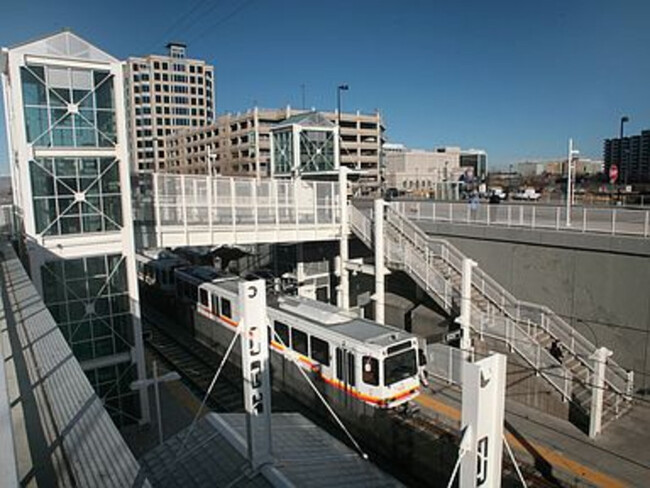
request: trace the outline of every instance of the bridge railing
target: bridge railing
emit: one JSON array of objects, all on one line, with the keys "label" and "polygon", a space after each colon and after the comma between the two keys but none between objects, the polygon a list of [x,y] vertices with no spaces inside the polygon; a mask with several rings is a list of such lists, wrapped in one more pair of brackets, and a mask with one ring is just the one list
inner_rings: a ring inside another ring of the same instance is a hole
[{"label": "bridge railing", "polygon": [[340,216],[337,182],[328,182],[301,180],[290,180],[214,177],[187,175],[153,174],[153,190],[155,222],[157,227],[195,227],[218,228],[239,226],[255,228],[266,226],[270,227],[340,224]]},{"label": "bridge railing", "polygon": [[[590,358],[596,348],[592,343],[548,307],[519,300],[507,291],[478,266],[472,272],[472,287],[480,291],[489,301],[487,312],[473,311],[481,317],[479,324],[489,324],[496,327],[497,337],[505,337],[502,333],[513,332],[507,339],[511,346],[518,351],[540,371],[547,367],[556,367],[558,362],[553,360],[547,350],[539,347],[537,342],[532,343],[528,338],[536,335],[534,328],[539,327],[558,340],[590,370],[594,369]],[[442,257],[443,263],[447,263],[460,273],[460,264],[464,256],[460,251],[448,242],[430,237],[420,228],[401,213],[399,208],[389,207],[386,212],[387,222],[396,228],[410,243],[416,250],[418,256],[429,256],[428,243],[431,243],[431,248]],[[610,386],[620,393],[629,395],[633,387],[633,377],[622,367],[614,361],[609,359],[605,379]],[[558,382],[550,375],[549,381],[566,395],[571,374],[567,371]],[[420,263],[410,268],[416,276],[423,273],[421,267],[430,268]],[[499,324],[499,314],[494,314],[498,310],[503,311],[507,323]],[[445,303],[449,296],[453,297],[453,293],[445,294]]]},{"label": "bridge railing", "polygon": [[414,202],[393,202],[399,211],[411,219],[462,224],[525,228],[532,229],[545,229],[583,233],[593,233],[650,238],[650,210],[577,206],[571,209],[569,222],[567,223],[566,207],[529,204],[507,204],[493,205],[481,203],[474,208],[467,202],[412,201]]},{"label": "bridge railing", "polygon": [[[472,286],[480,290],[492,302],[485,311],[471,304],[472,328],[482,337],[491,337],[506,343],[510,349],[514,350],[542,375],[566,399],[571,398],[572,378],[571,372],[560,364],[552,356],[522,325],[517,319],[518,301],[479,268],[473,274]],[[392,208],[388,208],[386,213],[387,223],[386,255],[389,261],[399,265],[427,291],[433,292],[442,300],[445,307],[450,310],[460,303],[459,287],[452,286],[449,277],[445,275],[444,266],[436,266],[433,261],[441,256],[444,263],[458,270],[464,257],[461,252],[447,242],[430,238],[419,228]],[[495,313],[499,308],[504,313]]]}]

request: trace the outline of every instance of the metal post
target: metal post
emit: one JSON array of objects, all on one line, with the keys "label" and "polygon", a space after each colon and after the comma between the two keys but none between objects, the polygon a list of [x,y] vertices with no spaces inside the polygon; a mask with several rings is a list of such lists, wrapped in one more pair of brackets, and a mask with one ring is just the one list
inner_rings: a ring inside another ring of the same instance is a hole
[{"label": "metal post", "polygon": [[153,368],[153,382],[157,415],[157,424],[158,430],[159,444],[162,445],[164,440],[163,433],[162,421],[161,408],[159,388],[158,376],[157,361],[153,360],[152,364]]},{"label": "metal post", "polygon": [[153,180],[154,204],[154,212],[156,239],[156,246],[161,246],[162,240],[162,229],[160,202],[160,196],[159,194],[160,190],[159,179],[160,175],[158,173],[154,173]]},{"label": "metal post", "polygon": [[[556,230],[559,230],[560,226],[560,207],[557,207],[556,210],[556,224],[555,226]],[[570,225],[570,222],[569,224],[566,225]]]},{"label": "metal post", "polygon": [[209,174],[206,178],[207,191],[208,201],[208,226],[210,235],[210,239],[212,240],[213,232],[213,216],[212,214],[214,197],[213,199],[213,188],[212,179]]},{"label": "metal post", "polygon": [[461,292],[460,314],[458,321],[461,327],[461,332],[460,347],[463,352],[463,357],[467,358],[471,349],[471,311],[472,271],[477,264],[476,262],[468,258],[463,258],[462,263]]},{"label": "metal post", "polygon": [[567,184],[566,207],[566,226],[569,227],[571,226],[571,215],[572,193],[572,168],[573,146],[573,141],[571,137],[569,140],[569,146],[567,164]]},{"label": "metal post", "polygon": [[535,227],[536,208],[534,205],[533,205],[532,209],[531,222],[531,228],[534,229]]},{"label": "metal post", "polygon": [[584,201],[583,200],[583,205],[582,232],[584,233],[586,232],[587,216],[587,209],[584,205]]},{"label": "metal post", "polygon": [[244,404],[246,412],[248,457],[252,470],[257,470],[263,465],[272,461],[271,418],[271,394],[267,320],[266,315],[266,296],[264,279],[253,281],[240,281],[239,286],[239,301],[242,332],[241,342],[242,350],[242,370],[244,397]]},{"label": "metal post", "polygon": [[614,208],[612,212],[611,229],[612,236],[613,235],[615,235],[616,231],[615,232],[616,226],[616,208]]},{"label": "metal post", "polygon": [[645,212],[644,229],[644,237],[648,237],[649,236],[650,226],[650,212],[648,211]]},{"label": "metal post", "polygon": [[504,430],[505,393],[507,360],[504,354],[495,354],[475,362],[462,362],[462,414],[461,429],[463,433],[459,455],[460,459],[460,488],[475,488],[480,486],[500,488],[502,477],[502,465]]},{"label": "metal post", "polygon": [[377,199],[374,203],[374,230],[375,272],[375,321],[381,324],[385,322],[385,274],[384,251],[384,199]]},{"label": "metal post", "polygon": [[592,393],[590,414],[589,437],[594,438],[601,432],[602,428],[603,398],[605,379],[606,362],[608,357],[612,355],[612,352],[603,346],[595,351],[591,358],[594,362],[593,367],[594,373],[592,379]]},{"label": "metal post", "polygon": [[507,222],[507,226],[510,227],[511,225],[511,219],[512,207],[513,206],[509,205],[507,207],[507,217],[508,221]]},{"label": "metal post", "polygon": [[233,233],[236,229],[236,210],[235,199],[236,201],[235,192],[236,187],[235,184],[234,177],[230,177],[230,195],[231,211],[232,225]]},{"label": "metal post", "polygon": [[347,188],[347,176],[348,168],[341,166],[339,168],[339,192],[340,226],[341,230],[339,242],[339,252],[340,256],[338,273],[339,275],[339,286],[337,292],[337,302],[339,307],[345,310],[349,310],[349,280],[346,265],[349,259],[348,236],[349,236],[348,215]]},{"label": "metal post", "polygon": [[186,190],[185,185],[185,175],[181,173],[181,190],[182,210],[182,214],[184,231],[186,243],[188,239],[188,233],[187,210]]}]

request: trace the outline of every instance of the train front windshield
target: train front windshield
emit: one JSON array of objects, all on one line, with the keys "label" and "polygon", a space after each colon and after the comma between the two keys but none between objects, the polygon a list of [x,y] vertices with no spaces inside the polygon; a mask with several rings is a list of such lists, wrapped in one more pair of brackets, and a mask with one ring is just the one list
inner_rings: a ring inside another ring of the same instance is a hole
[{"label": "train front windshield", "polygon": [[384,360],[384,373],[385,385],[388,386],[417,374],[417,361],[415,349],[410,349],[390,356]]}]

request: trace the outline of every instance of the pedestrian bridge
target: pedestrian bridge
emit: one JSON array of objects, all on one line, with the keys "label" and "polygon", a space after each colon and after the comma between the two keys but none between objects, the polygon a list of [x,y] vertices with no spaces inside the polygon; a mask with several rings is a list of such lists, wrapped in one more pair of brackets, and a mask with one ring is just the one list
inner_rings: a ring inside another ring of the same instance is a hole
[{"label": "pedestrian bridge", "polygon": [[334,181],[281,180],[275,179],[231,178],[187,175],[153,174],[152,210],[146,212],[149,216],[143,218],[142,207],[138,220],[142,222],[149,220],[154,229],[157,247],[172,247],[193,245],[242,244],[330,240],[340,237],[341,227],[340,182]]}]

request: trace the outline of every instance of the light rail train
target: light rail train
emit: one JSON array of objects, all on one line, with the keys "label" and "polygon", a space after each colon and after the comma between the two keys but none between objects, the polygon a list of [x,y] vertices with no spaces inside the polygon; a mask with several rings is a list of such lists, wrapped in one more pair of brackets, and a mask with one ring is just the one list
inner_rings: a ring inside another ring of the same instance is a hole
[{"label": "light rail train", "polygon": [[[356,317],[328,304],[300,297],[289,297],[272,292],[267,293],[267,308],[273,378],[294,387],[300,383],[299,374],[287,364],[294,361],[313,377],[320,390],[336,403],[348,404],[351,398],[374,408],[391,409],[406,403],[420,393],[418,342],[417,337],[401,330]],[[176,303],[180,319],[192,328],[195,338],[212,348],[223,350],[229,343],[239,323],[238,277],[226,275],[207,268],[188,267],[175,269]]]}]

